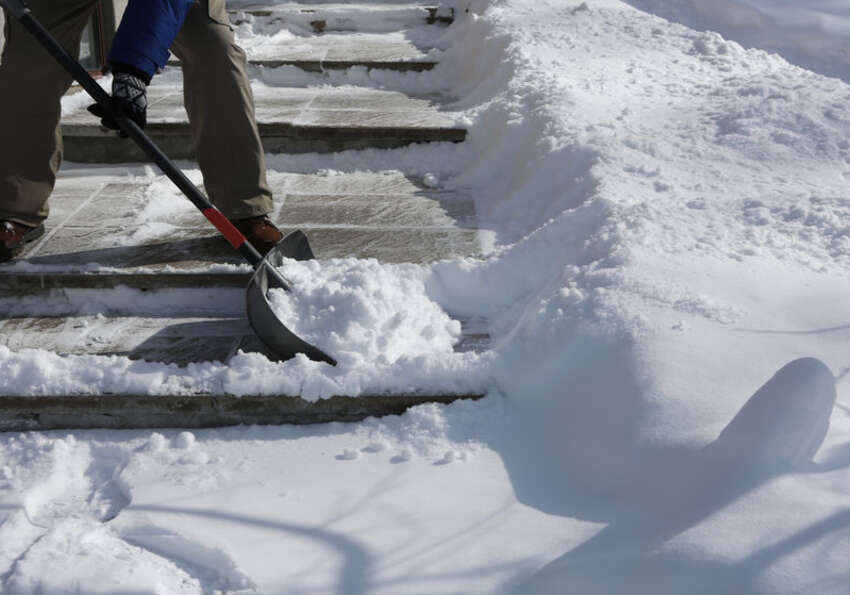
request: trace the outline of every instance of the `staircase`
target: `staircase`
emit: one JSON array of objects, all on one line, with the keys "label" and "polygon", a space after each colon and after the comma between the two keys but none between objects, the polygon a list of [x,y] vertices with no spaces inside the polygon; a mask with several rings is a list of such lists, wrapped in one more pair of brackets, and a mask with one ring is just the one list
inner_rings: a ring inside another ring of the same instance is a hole
[{"label": "staircase", "polygon": [[[245,320],[243,292],[251,271],[186,200],[133,162],[144,161],[132,144],[100,129],[97,122],[81,109],[62,118],[66,160],[75,162],[62,170],[52,199],[46,237],[28,247],[21,261],[0,267],[0,300],[11,307],[0,318],[1,343],[12,349],[41,348],[64,354],[112,354],[179,365],[212,360],[227,362],[238,350],[265,352]],[[440,54],[427,46],[452,22],[453,14],[434,5],[290,4],[240,6],[230,14],[238,34],[247,26],[270,36],[284,29],[296,32],[287,40],[245,45],[254,70],[256,107],[262,140],[269,154],[334,153],[347,150],[394,149],[416,143],[463,142],[467,132],[440,108],[440,97],[418,97],[364,87],[272,86],[258,82],[279,70],[296,68],[317,78],[330,71],[355,67],[401,71],[424,71],[434,68]],[[449,257],[478,255],[481,235],[472,200],[400,171],[325,175],[282,170],[274,159],[268,173],[276,201],[275,222],[284,230],[303,229],[319,258],[355,256],[389,262],[426,263]],[[232,397],[225,395],[184,395],[0,396],[0,430],[95,427],[199,427],[248,423],[305,423],[358,420],[371,415],[395,414],[423,402],[447,402],[481,395],[435,395],[413,392],[402,395],[341,396],[312,403],[294,395]],[[166,72],[150,89],[150,134],[172,158],[194,158],[177,72]],[[488,336],[475,321],[466,321],[459,351],[487,349]],[[107,303],[109,315],[86,315],[79,305],[91,296]],[[149,289],[172,291],[167,308],[160,301],[143,299]],[[185,201],[186,210],[156,212],[161,200]],[[123,287],[143,292],[129,305],[111,290]],[[133,176],[102,164],[126,164]]]}]

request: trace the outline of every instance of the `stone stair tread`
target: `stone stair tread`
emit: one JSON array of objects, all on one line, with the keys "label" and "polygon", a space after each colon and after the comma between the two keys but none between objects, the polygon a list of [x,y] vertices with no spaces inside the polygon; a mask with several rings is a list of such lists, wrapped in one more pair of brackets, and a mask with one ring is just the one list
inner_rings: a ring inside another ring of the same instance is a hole
[{"label": "stone stair tread", "polygon": [[[343,33],[331,33],[320,36],[294,37],[268,36],[239,40],[251,64],[271,68],[289,65],[316,72],[332,69],[343,69],[359,66],[404,71],[423,71],[433,69],[438,61],[430,55],[432,50],[423,39],[415,40],[401,32],[393,32],[380,34],[347,32]],[[169,64],[179,66],[179,60],[173,56]]]},{"label": "stone stair tread", "polygon": [[441,395],[412,394],[408,395],[365,395],[357,397],[339,396],[310,402],[297,396],[279,395],[250,396],[206,395],[109,395],[77,396],[57,395],[37,397],[25,396],[0,396],[0,431],[28,431],[62,429],[106,428],[117,429],[150,428],[203,428],[245,424],[260,425],[298,424],[359,421],[366,418],[401,414],[411,407],[427,403],[451,403],[460,399],[479,399],[483,395]]},{"label": "stone stair tread", "polygon": [[[13,350],[32,349],[44,349],[63,354],[112,355],[125,356],[133,359],[185,366],[191,363],[214,362],[228,362],[238,351],[262,353],[272,360],[277,359],[255,336],[243,314],[217,317],[191,315],[183,316],[106,316],[100,315],[76,316],[0,316],[0,330],[3,336],[3,344]],[[456,352],[483,351],[489,346],[489,336],[472,327],[455,348]],[[192,310],[193,304],[176,297],[176,308]],[[242,304],[235,295],[235,304]]]},{"label": "stone stair tread", "polygon": [[183,269],[174,266],[128,267],[120,271],[106,270],[95,272],[83,270],[75,270],[69,264],[56,269],[44,269],[39,272],[31,271],[0,271],[0,300],[6,297],[31,295],[53,290],[76,289],[110,289],[121,287],[143,290],[192,287],[197,288],[215,288],[219,289],[234,288],[245,289],[252,275],[249,271],[228,273],[210,272],[188,266]]},{"label": "stone stair tread", "polygon": [[[317,60],[303,57],[286,59],[276,58],[251,58],[249,62],[251,66],[265,68],[277,68],[291,66],[310,72],[321,73],[331,70],[346,70],[350,68],[362,67],[368,69],[379,69],[403,72],[423,72],[434,69],[438,63],[432,60],[413,59],[409,60],[400,60],[393,58],[381,58],[372,56],[354,57],[350,58],[328,59]],[[175,61],[170,64],[176,65],[180,63]]]},{"label": "stone stair tread", "polygon": [[[243,265],[243,261],[189,203],[173,189],[157,185],[161,178],[146,182],[130,181],[120,177],[80,176],[61,174],[51,199],[51,214],[46,223],[47,235],[40,241],[27,246],[20,260],[0,267],[0,291],[16,295],[31,291],[61,287],[90,288],[109,287],[121,284],[145,289],[157,285],[149,277],[160,277],[164,286],[244,286],[250,271],[238,266],[222,270],[220,265]],[[471,198],[427,187],[401,174],[376,174],[358,173],[326,176],[269,172],[269,180],[276,197],[276,210],[272,216],[285,232],[299,228],[306,232],[319,258],[352,257],[376,258],[382,261],[425,263],[455,256],[474,256],[480,254],[480,235]]]},{"label": "stone stair tread", "polygon": [[[466,138],[466,130],[460,127],[430,99],[412,97],[399,92],[353,87],[285,88],[254,84],[254,91],[258,124],[266,151],[272,153],[323,152],[371,148],[391,148],[419,142],[460,142]],[[61,125],[67,161],[113,163],[147,160],[134,144],[101,127],[99,122],[83,108],[63,116]],[[170,83],[153,84],[149,91],[148,133],[171,158],[193,158],[194,150],[188,119],[183,104],[182,85]]]},{"label": "stone stair tread", "polygon": [[[115,268],[138,274],[141,267],[147,274],[157,274],[159,269],[186,270],[217,264],[242,264],[243,260],[213,230],[180,230],[172,235],[173,239],[160,239],[132,245],[114,245],[126,238],[126,229],[66,228],[55,235],[52,242],[35,256],[23,255],[28,263],[56,268],[63,266],[77,270],[93,263],[103,267]],[[317,256],[324,259],[352,257],[361,258],[374,258],[386,263],[413,263],[422,264],[478,251],[479,246],[478,233],[473,230],[447,230],[316,228],[299,226],[307,235]],[[285,234],[296,230],[292,227],[280,227]]]},{"label": "stone stair tread", "polygon": [[[282,22],[298,24],[304,28],[311,27],[317,32],[362,29],[385,31],[407,26],[426,24],[450,24],[454,19],[453,9],[432,3],[380,3],[358,2],[347,3],[333,2],[303,2],[277,3],[275,4],[249,3],[238,5],[231,4],[230,17],[232,22],[237,25],[246,21],[248,17],[271,23]],[[314,26],[315,21],[321,21],[322,25]]]},{"label": "stone stair tread", "polygon": [[[258,125],[267,127],[274,126],[302,127],[313,126],[346,126],[359,129],[374,127],[421,128],[451,129],[456,128],[450,116],[441,112],[432,100],[413,97],[398,92],[358,87],[333,87],[311,88],[273,87],[255,83],[253,90],[255,99]],[[148,124],[154,126],[169,126],[180,125],[188,128],[188,118],[183,105],[182,84],[154,84],[149,88]],[[63,131],[92,136],[115,136],[109,131],[104,131],[96,120],[83,108],[62,116]],[[339,115],[347,116],[349,121],[340,121]]]},{"label": "stone stair tread", "polygon": [[419,11],[438,8],[438,3],[420,2],[340,2],[332,0],[324,1],[302,1],[269,3],[257,2],[230,2],[228,11],[232,16],[243,12],[257,16],[263,16],[280,14],[301,13],[316,14],[327,13],[336,15],[351,12],[371,12],[382,14],[393,12],[419,14]]},{"label": "stone stair tread", "polygon": [[293,61],[346,62],[384,62],[388,63],[414,61],[435,62],[428,57],[428,49],[416,44],[402,33],[371,34],[367,33],[347,33],[286,39],[258,39],[255,44],[250,42],[243,44],[250,61],[269,61],[274,60]]}]

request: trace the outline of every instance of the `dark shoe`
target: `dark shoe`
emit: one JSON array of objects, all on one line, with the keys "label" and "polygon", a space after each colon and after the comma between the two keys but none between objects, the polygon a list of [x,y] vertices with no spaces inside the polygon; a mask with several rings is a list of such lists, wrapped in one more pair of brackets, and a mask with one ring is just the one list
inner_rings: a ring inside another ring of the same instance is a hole
[{"label": "dark shoe", "polygon": [[19,254],[23,248],[25,244],[37,239],[44,234],[45,229],[42,224],[32,227],[13,222],[5,221],[0,221],[0,262],[4,262],[10,260]]},{"label": "dark shoe", "polygon": [[266,215],[242,219],[234,220],[232,222],[235,226],[257,250],[260,254],[264,255],[270,251],[275,245],[283,239],[283,235],[279,230]]}]

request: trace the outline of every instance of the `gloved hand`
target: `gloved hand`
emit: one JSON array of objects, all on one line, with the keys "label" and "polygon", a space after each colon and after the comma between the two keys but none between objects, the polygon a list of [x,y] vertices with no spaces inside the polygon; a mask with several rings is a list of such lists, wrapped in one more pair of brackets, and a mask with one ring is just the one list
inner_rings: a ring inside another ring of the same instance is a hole
[{"label": "gloved hand", "polygon": [[[122,114],[135,122],[139,127],[144,129],[146,125],[147,98],[146,93],[147,82],[138,76],[127,72],[114,72],[112,88],[112,107],[115,112]],[[98,104],[89,105],[88,111],[101,119],[102,126],[119,131],[119,135],[123,137],[127,136],[119,127],[114,119]]]}]

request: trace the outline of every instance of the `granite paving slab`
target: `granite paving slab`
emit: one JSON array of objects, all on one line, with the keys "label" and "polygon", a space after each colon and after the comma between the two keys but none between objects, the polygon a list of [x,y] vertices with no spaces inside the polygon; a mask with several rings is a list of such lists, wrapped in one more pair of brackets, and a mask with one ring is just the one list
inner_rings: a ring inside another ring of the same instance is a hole
[{"label": "granite paving slab", "polygon": [[[60,176],[51,202],[51,214],[46,223],[47,232],[41,240],[27,246],[19,261],[0,266],[0,295],[19,295],[29,292],[62,288],[105,288],[121,284],[142,289],[186,286],[245,287],[251,270],[187,200],[170,187],[151,178],[76,176],[74,170]],[[284,231],[302,229],[308,236],[319,258],[350,257],[376,258],[385,262],[426,263],[456,256],[480,255],[481,241],[473,203],[469,197],[424,186],[421,182],[398,173],[384,174],[357,173],[334,175],[289,174],[271,171],[268,176],[276,197],[276,210],[271,216]]]},{"label": "granite paving slab", "polygon": [[[130,359],[181,365],[205,362],[227,362],[239,351],[261,353],[273,361],[278,357],[266,348],[255,335],[244,315],[232,311],[230,316],[204,317],[191,314],[183,317],[171,316],[105,316],[101,315],[39,316],[10,316],[0,314],[0,344],[13,350],[42,349],[61,354],[81,354],[126,356]],[[489,347],[489,335],[473,325],[463,324],[464,335],[455,348],[456,352],[482,351]],[[193,305],[184,301],[175,307],[191,312]]]},{"label": "granite paving slab", "polygon": [[[67,228],[58,232],[37,254],[24,254],[27,263],[56,267],[63,266],[80,269],[93,264],[134,273],[139,268],[146,268],[151,275],[161,273],[163,268],[168,267],[177,272],[188,272],[204,265],[227,264],[237,265],[244,262],[225,240],[216,236],[214,230],[200,229],[174,229],[169,233],[170,239],[159,238],[134,245],[118,245],[125,239],[124,230],[112,228]],[[349,227],[304,226],[298,226],[308,237],[315,253],[322,258],[373,258],[390,263],[427,263],[455,256],[460,253],[472,253],[478,249],[478,239],[475,230],[463,231],[433,229],[428,230],[389,228],[360,229]],[[280,226],[284,234],[295,231],[294,227]]]},{"label": "granite paving slab", "polygon": [[255,425],[306,424],[334,422],[356,422],[366,418],[401,414],[411,407],[427,403],[451,403],[461,399],[480,399],[484,395],[438,395],[413,394],[409,395],[365,395],[357,397],[340,396],[309,402],[296,396],[278,395],[249,396],[205,395],[114,395],[0,396],[0,431],[34,431],[99,428],[122,429],[145,428],[204,428],[246,424]]},{"label": "granite paving slab", "polygon": [[414,36],[400,32],[380,34],[360,33],[332,33],[320,36],[287,36],[282,34],[238,40],[245,51],[251,64],[268,68],[276,68],[282,66],[294,66],[310,71],[319,72],[357,67],[375,68],[399,71],[411,71],[420,72],[433,69],[437,63],[436,55],[420,36]]},{"label": "granite paving slab", "polygon": [[[272,87],[255,83],[254,88],[258,124],[265,149],[271,153],[331,152],[369,148],[394,148],[422,142],[462,142],[466,136],[466,130],[454,124],[452,118],[430,99],[411,97],[401,93],[375,89],[343,87],[297,88]],[[86,163],[111,163],[144,162],[148,160],[134,144],[101,127],[99,121],[82,108],[63,116],[61,126],[67,160]],[[172,158],[191,159],[195,155],[187,116],[183,104],[182,86],[178,84],[154,84],[149,89],[148,135]]]},{"label": "granite paving slab", "polygon": [[454,8],[436,5],[409,3],[386,4],[354,3],[318,3],[293,2],[270,5],[266,4],[246,4],[235,6],[231,4],[230,17],[232,23],[238,25],[259,23],[264,26],[298,28],[319,33],[331,31],[357,31],[386,32],[424,24],[435,25],[450,25],[454,20]]}]

